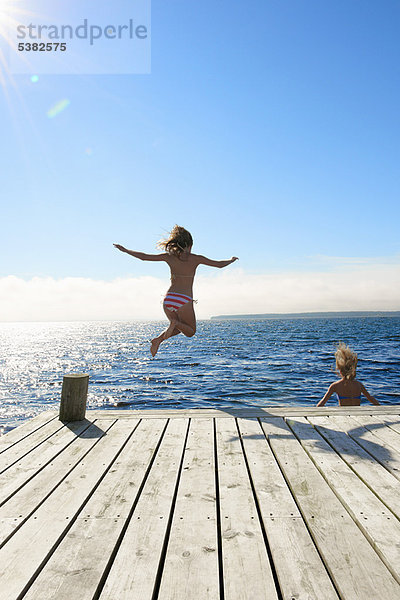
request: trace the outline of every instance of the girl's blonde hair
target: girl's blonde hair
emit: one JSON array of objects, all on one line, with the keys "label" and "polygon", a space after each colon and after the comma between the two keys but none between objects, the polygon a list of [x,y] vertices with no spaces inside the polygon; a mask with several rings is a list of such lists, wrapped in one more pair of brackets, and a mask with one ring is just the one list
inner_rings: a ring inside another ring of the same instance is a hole
[{"label": "girl's blonde hair", "polygon": [[338,346],[335,354],[336,362],[336,366],[342,376],[346,379],[351,380],[355,378],[358,359],[357,354],[352,351],[345,343],[340,342]]},{"label": "girl's blonde hair", "polygon": [[162,240],[158,242],[157,246],[165,250],[165,252],[179,256],[185,249],[191,247],[193,244],[193,240],[190,232],[181,226],[175,225],[171,232],[166,240]]}]

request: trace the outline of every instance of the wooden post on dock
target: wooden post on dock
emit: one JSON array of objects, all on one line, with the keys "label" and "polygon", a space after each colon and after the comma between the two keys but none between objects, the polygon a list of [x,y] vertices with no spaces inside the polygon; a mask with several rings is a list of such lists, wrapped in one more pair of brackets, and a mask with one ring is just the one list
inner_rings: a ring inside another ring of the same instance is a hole
[{"label": "wooden post on dock", "polygon": [[63,376],[63,381],[60,408],[59,420],[64,422],[71,421],[79,421],[85,419],[86,404],[88,388],[89,375],[85,374],[71,374]]}]

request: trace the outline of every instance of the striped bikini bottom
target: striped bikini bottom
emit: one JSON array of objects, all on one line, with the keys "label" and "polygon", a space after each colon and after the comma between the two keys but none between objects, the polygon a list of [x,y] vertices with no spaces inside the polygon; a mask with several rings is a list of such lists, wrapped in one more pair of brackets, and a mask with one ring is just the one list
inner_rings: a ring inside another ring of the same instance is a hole
[{"label": "striped bikini bottom", "polygon": [[163,304],[165,308],[171,311],[176,311],[188,302],[193,301],[193,298],[183,294],[178,293],[168,292],[164,298]]}]

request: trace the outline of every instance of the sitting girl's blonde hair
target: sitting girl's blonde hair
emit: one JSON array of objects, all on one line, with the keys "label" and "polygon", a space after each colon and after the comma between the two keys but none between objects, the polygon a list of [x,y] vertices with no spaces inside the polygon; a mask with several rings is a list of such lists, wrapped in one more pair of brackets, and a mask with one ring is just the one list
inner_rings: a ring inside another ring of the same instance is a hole
[{"label": "sitting girl's blonde hair", "polygon": [[351,380],[355,378],[356,374],[356,370],[358,359],[357,354],[352,351],[348,346],[341,342],[340,342],[337,349],[335,354],[336,362],[336,366],[341,375],[346,379]]},{"label": "sitting girl's blonde hair", "polygon": [[191,247],[193,244],[193,240],[190,232],[181,226],[175,225],[169,235],[168,239],[158,242],[157,246],[163,249],[170,254],[174,254],[179,256],[185,249]]}]

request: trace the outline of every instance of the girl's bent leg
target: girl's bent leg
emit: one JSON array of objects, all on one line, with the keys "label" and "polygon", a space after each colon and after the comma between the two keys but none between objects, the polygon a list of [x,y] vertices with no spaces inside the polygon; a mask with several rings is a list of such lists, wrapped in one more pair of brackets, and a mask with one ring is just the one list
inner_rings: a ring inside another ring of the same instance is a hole
[{"label": "girl's bent leg", "polygon": [[157,337],[151,340],[151,344],[150,351],[153,357],[155,356],[158,351],[160,345],[166,338],[164,337],[166,333],[167,329]]},{"label": "girl's bent leg", "polygon": [[176,317],[176,313],[172,311],[168,311],[164,309],[167,316],[170,321],[169,327],[157,337],[152,340],[151,343],[150,351],[153,357],[155,356],[158,351],[160,344],[171,337],[179,334],[180,332],[175,326],[177,322]]},{"label": "girl's bent leg", "polygon": [[174,320],[171,320],[169,327],[166,329],[162,335],[163,335],[163,341],[164,341],[173,335],[173,332],[175,328],[177,322],[174,318]]},{"label": "girl's bent leg", "polygon": [[176,330],[177,329],[187,337],[192,337],[195,333],[195,328],[180,321],[177,321],[175,325]]},{"label": "girl's bent leg", "polygon": [[160,344],[164,341],[175,335],[179,335],[180,331],[170,326],[168,329],[163,332],[157,337],[152,340],[151,339],[151,344],[150,351],[153,357],[155,356],[155,355],[158,351]]},{"label": "girl's bent leg", "polygon": [[189,302],[180,308],[176,313],[177,317],[177,321],[175,325],[175,328],[182,332],[186,337],[192,337],[196,332],[196,319],[193,307],[193,302]]}]

